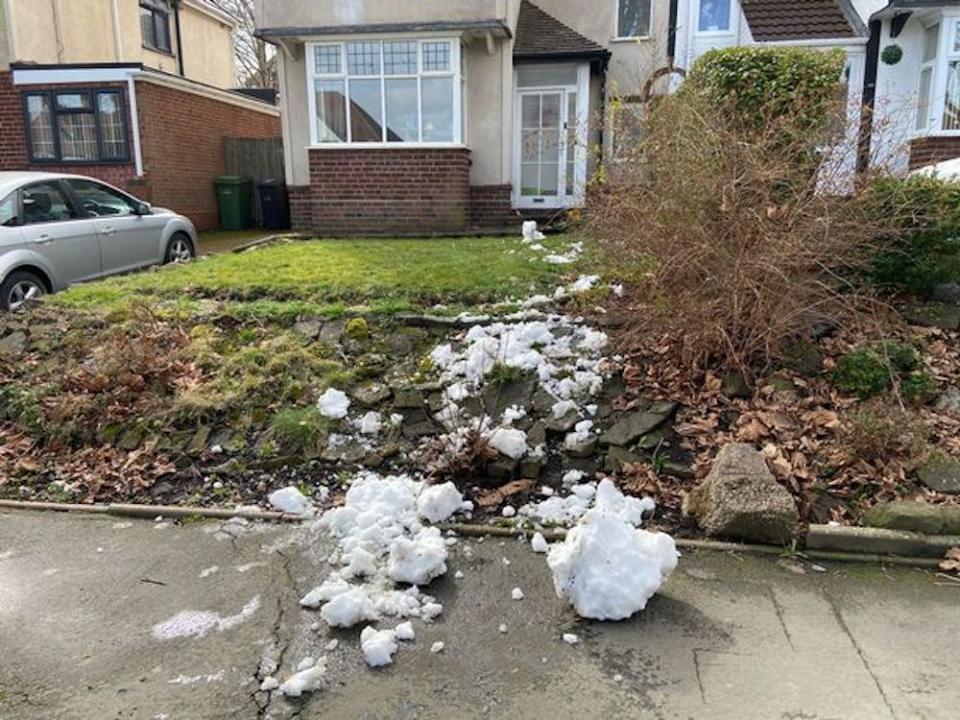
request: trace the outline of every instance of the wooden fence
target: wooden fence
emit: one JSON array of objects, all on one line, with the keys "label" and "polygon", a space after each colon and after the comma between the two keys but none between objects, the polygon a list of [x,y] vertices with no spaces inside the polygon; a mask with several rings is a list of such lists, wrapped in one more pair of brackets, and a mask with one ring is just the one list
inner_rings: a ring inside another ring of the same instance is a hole
[{"label": "wooden fence", "polygon": [[261,139],[257,138],[225,138],[226,174],[250,177],[257,183],[272,179],[284,182],[284,164],[282,138]]},{"label": "wooden fence", "polygon": [[226,174],[253,178],[254,184],[254,195],[253,212],[255,221],[260,222],[260,207],[257,198],[256,184],[269,180],[284,182],[285,177],[282,138],[239,138],[225,137]]}]

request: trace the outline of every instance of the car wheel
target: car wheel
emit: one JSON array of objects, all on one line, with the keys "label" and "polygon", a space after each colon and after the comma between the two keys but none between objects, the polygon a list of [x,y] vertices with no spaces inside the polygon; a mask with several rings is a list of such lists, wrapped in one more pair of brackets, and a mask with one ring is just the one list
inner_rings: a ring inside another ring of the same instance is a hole
[{"label": "car wheel", "polygon": [[46,294],[46,288],[42,280],[33,273],[25,271],[14,271],[0,285],[0,309],[7,311],[17,311],[22,309],[29,301],[38,299]]},{"label": "car wheel", "polygon": [[173,236],[168,245],[164,260],[165,264],[187,262],[193,259],[195,256],[193,245],[189,237],[182,233],[178,233]]}]

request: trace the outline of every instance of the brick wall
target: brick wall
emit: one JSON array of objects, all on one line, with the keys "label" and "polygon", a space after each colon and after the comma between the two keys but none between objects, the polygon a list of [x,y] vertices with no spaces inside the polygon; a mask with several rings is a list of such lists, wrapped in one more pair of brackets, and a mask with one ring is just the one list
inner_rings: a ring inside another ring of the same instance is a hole
[{"label": "brick wall", "polygon": [[375,235],[452,233],[465,231],[469,225],[470,187],[469,183],[470,151],[464,148],[366,148],[362,149],[322,149],[310,151],[310,189],[293,188],[292,202],[293,224],[295,228],[327,235]]},{"label": "brick wall", "polygon": [[217,228],[219,221],[213,180],[226,172],[224,137],[260,138],[279,137],[281,132],[280,121],[277,115],[246,108],[204,96],[139,80],[137,86],[144,165],[153,204],[173,209],[189,217],[200,230]]},{"label": "brick wall", "polygon": [[114,89],[122,92],[125,105],[129,102],[124,84],[83,84],[32,86],[18,90],[12,85],[12,73],[3,71],[0,75],[0,170],[36,170],[48,172],[74,173],[95,177],[149,200],[149,189],[142,180],[137,178],[132,157],[132,130],[127,121],[128,145],[131,149],[131,161],[111,164],[65,163],[30,163],[28,156],[28,147],[23,111],[22,90],[77,90],[93,88]]},{"label": "brick wall", "polygon": [[909,166],[910,170],[947,160],[960,157],[960,137],[934,137],[920,138],[912,142],[910,146]]},{"label": "brick wall", "polygon": [[21,102],[20,97],[13,85],[11,72],[0,72],[0,170],[24,169],[27,162],[27,149],[25,136]]},{"label": "brick wall", "polygon": [[470,223],[473,228],[488,229],[508,228],[521,223],[521,217],[512,207],[512,185],[472,186],[470,196]]}]

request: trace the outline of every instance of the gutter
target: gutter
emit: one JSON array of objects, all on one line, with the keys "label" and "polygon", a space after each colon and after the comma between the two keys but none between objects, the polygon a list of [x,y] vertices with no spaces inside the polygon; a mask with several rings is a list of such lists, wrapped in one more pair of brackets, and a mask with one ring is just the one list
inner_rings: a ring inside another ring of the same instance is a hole
[{"label": "gutter", "polygon": [[856,167],[857,174],[863,174],[869,169],[871,149],[873,116],[875,105],[880,46],[880,39],[882,24],[881,20],[871,19],[869,23],[869,38],[866,48],[866,54],[857,152]]},{"label": "gutter", "polygon": [[177,46],[177,53],[179,74],[185,77],[185,71],[183,47],[181,27],[180,4],[180,0],[174,0],[173,5],[175,31]]}]

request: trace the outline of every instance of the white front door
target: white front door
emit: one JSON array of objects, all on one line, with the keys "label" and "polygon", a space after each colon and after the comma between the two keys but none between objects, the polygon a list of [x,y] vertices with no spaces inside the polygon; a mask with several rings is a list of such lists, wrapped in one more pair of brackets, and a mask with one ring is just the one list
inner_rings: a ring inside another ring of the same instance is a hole
[{"label": "white front door", "polygon": [[586,126],[582,119],[584,114],[578,86],[548,88],[525,88],[517,91],[517,105],[514,180],[514,201],[517,208],[562,208],[571,207],[582,203],[586,173]]}]

